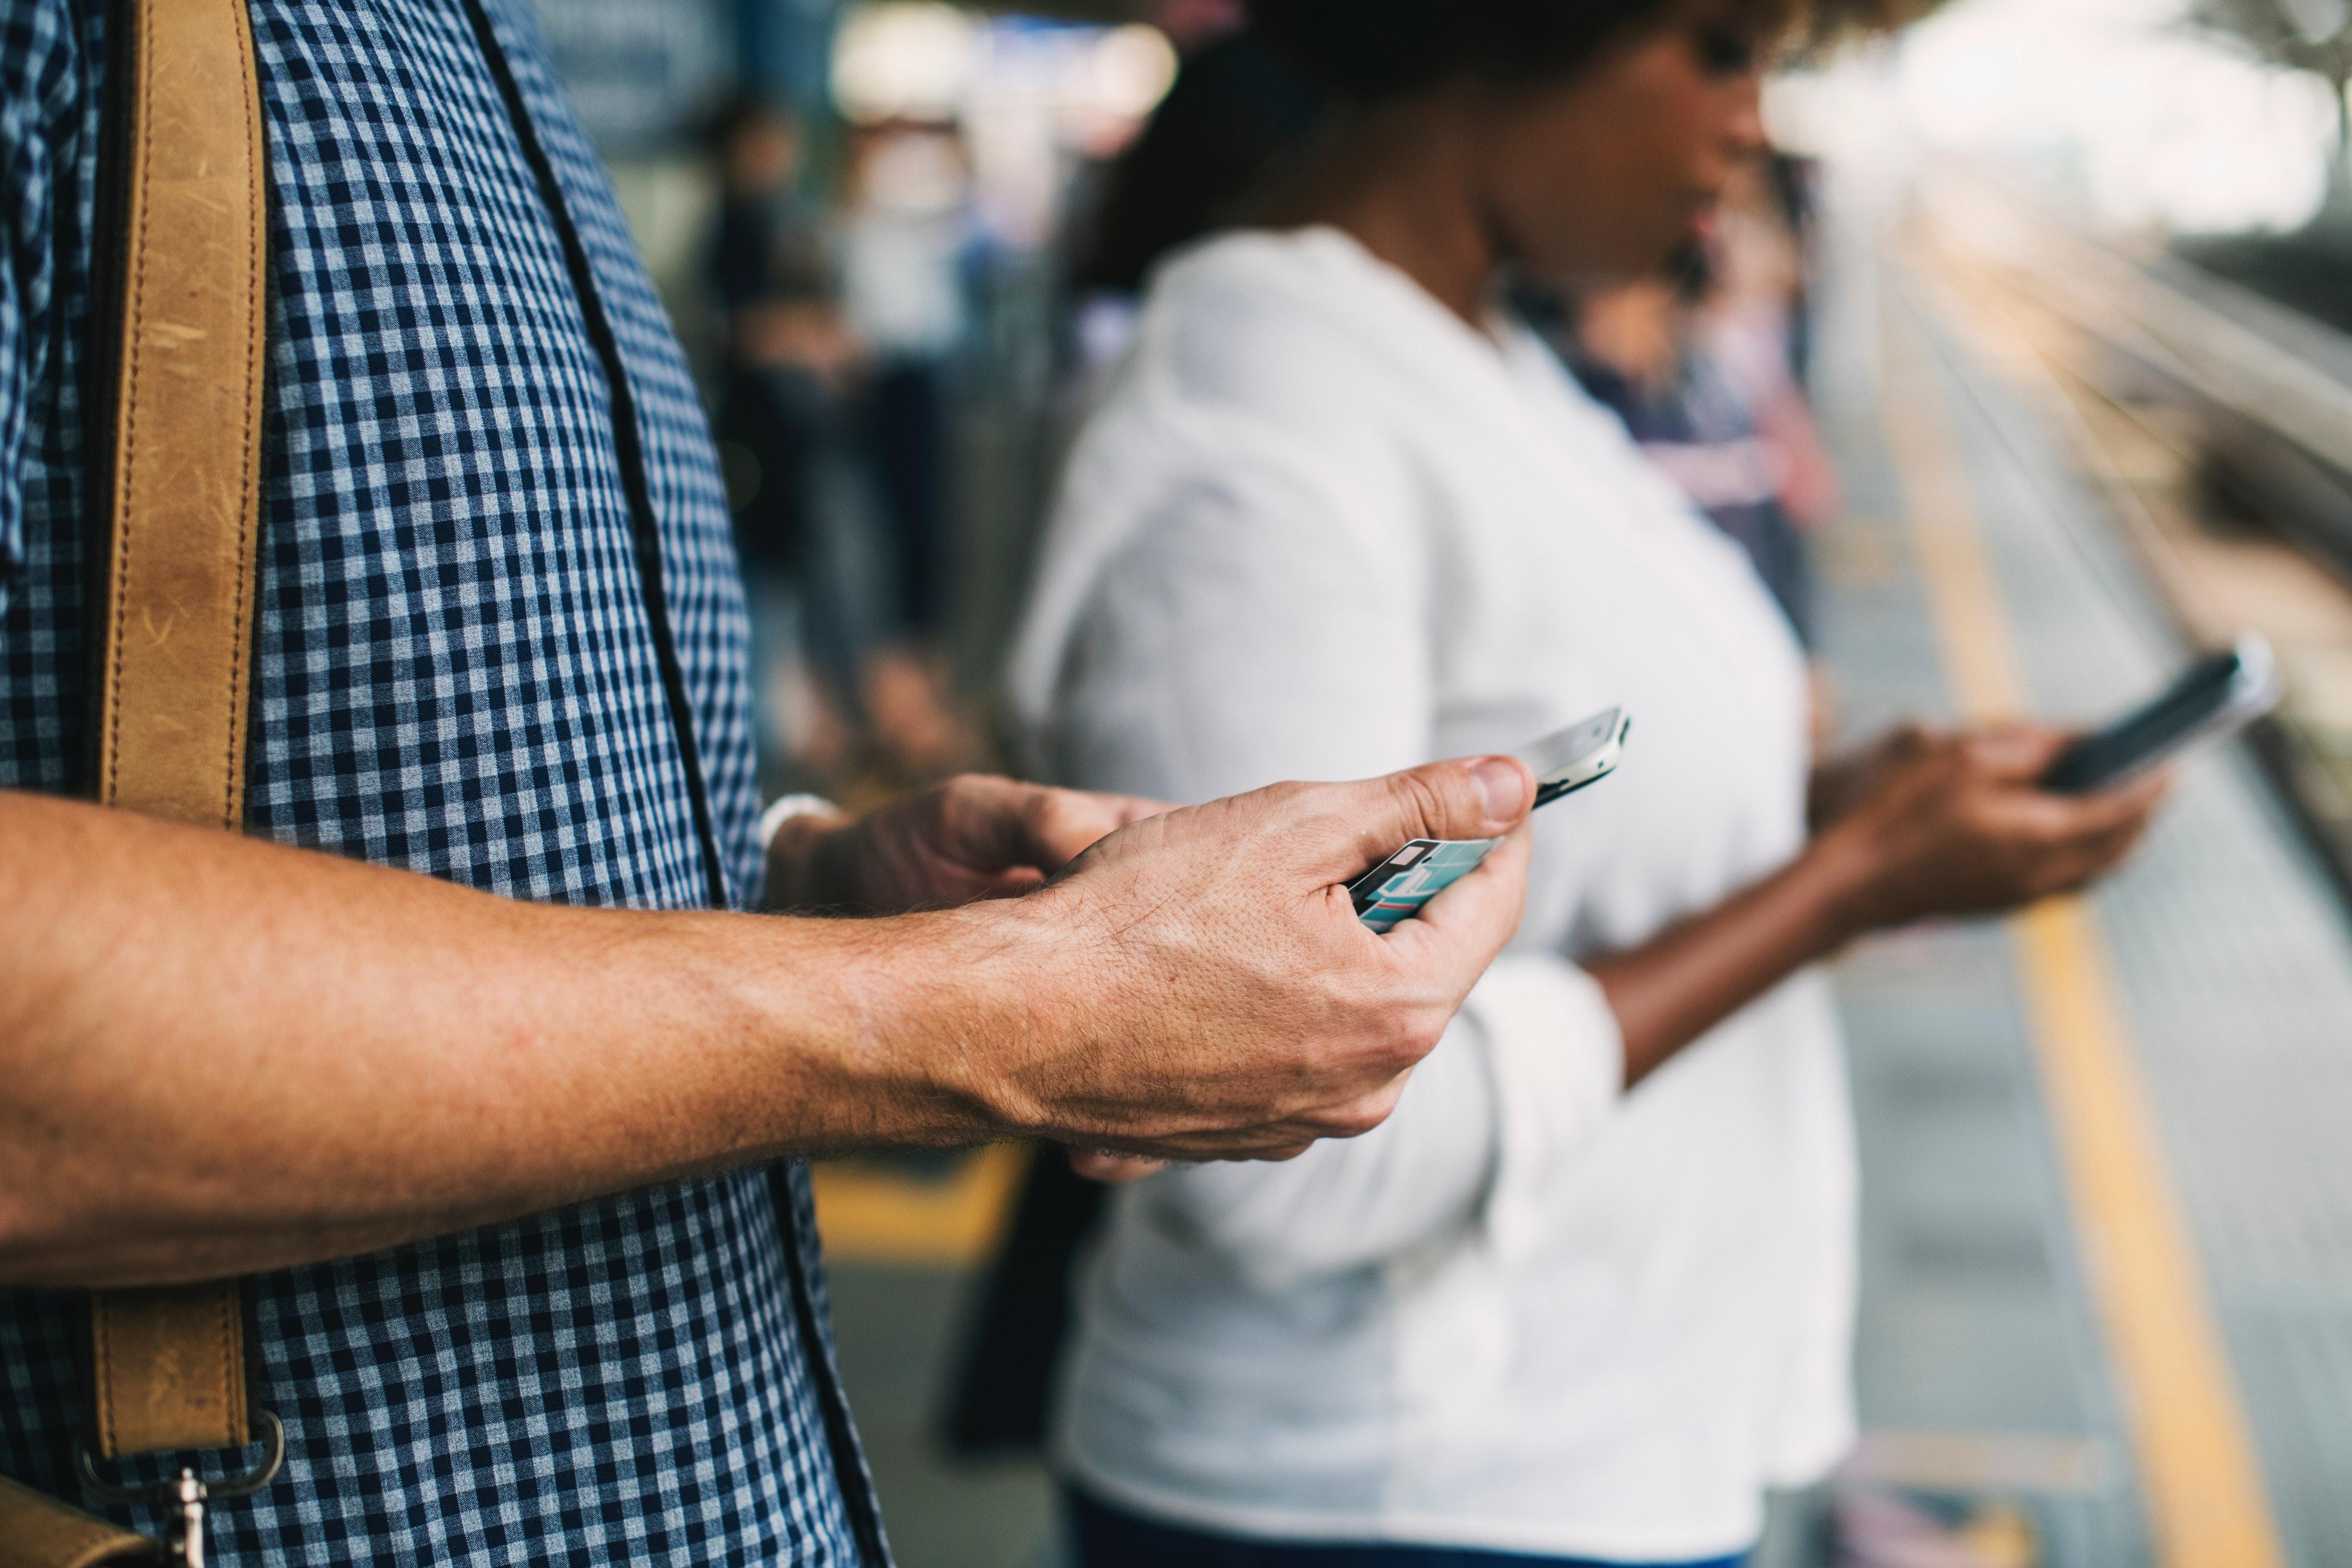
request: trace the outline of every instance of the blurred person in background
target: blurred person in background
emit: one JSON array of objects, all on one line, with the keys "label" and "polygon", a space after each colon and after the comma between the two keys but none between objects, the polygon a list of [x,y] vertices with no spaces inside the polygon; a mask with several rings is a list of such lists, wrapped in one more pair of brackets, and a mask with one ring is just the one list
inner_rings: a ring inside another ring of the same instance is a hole
[{"label": "blurred person in background", "polygon": [[1070,349],[1076,402],[1082,407],[1131,343],[1150,272],[1172,251],[1246,217],[1243,204],[1272,165],[1304,141],[1323,108],[1320,96],[1247,30],[1217,31],[1184,57],[1174,82],[1135,140],[1109,169],[1071,256]]},{"label": "blurred person in background", "polygon": [[782,106],[749,96],[730,102],[713,118],[709,139],[722,193],[707,253],[708,275],[724,316],[725,354],[715,420],[751,604],[762,775],[781,779],[786,757],[810,776],[792,783],[832,782],[853,769],[863,673],[885,627],[880,500],[856,442],[849,392],[864,351],[842,308],[835,234],[825,208],[802,189],[803,136],[798,120]]},{"label": "blurred person in background", "polygon": [[[1717,218],[1659,274],[1575,294],[1527,287],[1520,290],[1527,318],[1560,351],[1585,391],[1621,418],[1638,444],[1711,521],[1741,547],[1810,655],[1817,639],[1815,583],[1807,535],[1829,525],[1840,503],[1836,471],[1819,435],[1802,379],[1808,290],[1797,181],[1779,172],[1791,162],[1777,156],[1734,166]],[[1816,739],[1832,732],[1832,686],[1817,664],[1811,672]]]},{"label": "blurred person in background", "polygon": [[2099,875],[2141,834],[2160,786],[2078,801],[2033,786],[2063,737],[2041,727],[1895,736],[1852,758],[1814,762],[1802,651],[1755,571],[1496,299],[1514,273],[1585,290],[1653,274],[1701,228],[1737,167],[1759,154],[1759,68],[1794,18],[1779,0],[1256,0],[1253,26],[1335,104],[1309,148],[1255,208],[1255,227],[1205,243],[1160,269],[1136,340],[1070,461],[1009,683],[1031,766],[1060,780],[1193,800],[1271,773],[1349,775],[1467,747],[1517,746],[1613,704],[1637,719],[1621,775],[1541,818],[1525,921],[1381,1130],[1277,1166],[1171,1168],[1120,1192],[1084,1281],[1055,1437],[1081,1561],[1089,1566],[1737,1562],[1758,1539],[1765,1488],[1817,1479],[1848,1446],[1854,1171],[1837,1026],[1820,962],[1859,936],[1925,918],[2004,910]]},{"label": "blurred person in background", "polygon": [[[1707,242],[1685,247],[1665,273],[1593,290],[1570,300],[1547,332],[1586,392],[1622,419],[1630,435],[1706,517],[1740,546],[1805,647],[1813,644],[1813,587],[1803,532],[1828,523],[1836,505],[1836,482],[1790,366],[1785,276],[1743,253],[1777,241],[1764,231],[1718,225]],[[1544,319],[1539,302],[1530,319]]]},{"label": "blurred person in background", "polygon": [[944,632],[950,469],[947,382],[950,361],[968,334],[963,264],[971,235],[971,172],[961,139],[952,125],[891,123],[864,132],[857,145],[842,235],[843,305],[864,355],[860,396],[866,447],[889,535],[890,635],[869,662],[863,682],[866,710],[878,737],[904,773],[925,778],[954,770],[974,748],[950,710],[938,644]]},{"label": "blurred person in background", "polygon": [[802,131],[787,110],[760,99],[733,101],[714,119],[711,141],[723,191],[708,251],[708,270],[725,319],[726,350],[717,419],[753,612],[764,767],[770,777],[842,788],[877,771],[886,782],[930,781],[974,760],[975,746],[950,706],[934,645],[940,631],[947,479],[944,373],[966,330],[960,260],[968,226],[969,174],[951,128],[895,125],[869,133],[859,145],[847,212],[837,215],[802,189]]}]

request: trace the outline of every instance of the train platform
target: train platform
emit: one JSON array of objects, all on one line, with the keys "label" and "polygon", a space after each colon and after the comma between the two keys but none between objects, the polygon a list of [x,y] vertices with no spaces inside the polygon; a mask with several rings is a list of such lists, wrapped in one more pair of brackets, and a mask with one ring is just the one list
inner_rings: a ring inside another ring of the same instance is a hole
[{"label": "train platform", "polygon": [[[1833,1484],[1785,1506],[1759,1568],[2286,1568],[2352,1564],[2352,925],[2310,823],[2247,747],[2197,755],[2144,852],[2108,886],[2001,924],[1925,928],[1860,947],[1838,965],[1864,1167],[1859,1451]],[[1846,517],[1821,541],[1823,641],[1843,732],[1857,737],[1906,716],[1953,718],[2032,713],[2094,722],[2157,689],[2234,606],[2287,596],[2305,618],[2313,660],[2352,634],[2352,611],[2299,577],[2184,560],[2147,497],[2155,482],[2101,441],[2100,411],[2051,356],[2049,337],[1916,214],[1845,212],[1834,226],[1816,377],[1822,424],[1846,480]],[[1019,1156],[1000,1149],[907,1167],[832,1167],[820,1197],[835,1262],[845,1364],[908,1568],[1006,1568],[1055,1562],[1048,1489],[1024,1465],[962,1470],[940,1458],[930,1436],[970,1280],[1017,1175]]]},{"label": "train platform", "polygon": [[[2251,754],[2237,747],[2196,756],[2141,856],[2093,897],[2044,906],[2004,925],[1922,931],[1860,948],[1840,967],[1865,1175],[1860,1372],[1865,1437],[1855,1474],[2011,1522],[2020,1563],[2213,1568],[2352,1563],[2352,950],[2340,896],[2297,821]],[[1825,550],[1828,648],[1856,733],[1908,711],[1978,717],[2025,711],[2091,721],[2154,691],[2189,655],[2192,631],[2136,531],[2148,527],[2105,483],[2072,392],[1910,220],[1845,225],[1820,381],[1821,412],[1848,483],[1849,514]]]}]

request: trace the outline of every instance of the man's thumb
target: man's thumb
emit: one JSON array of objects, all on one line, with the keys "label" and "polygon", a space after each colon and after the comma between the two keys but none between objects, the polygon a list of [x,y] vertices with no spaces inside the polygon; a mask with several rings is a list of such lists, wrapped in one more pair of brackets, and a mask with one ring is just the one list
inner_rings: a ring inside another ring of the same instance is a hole
[{"label": "man's thumb", "polygon": [[1347,880],[1412,839],[1460,840],[1498,837],[1512,831],[1531,810],[1535,779],[1525,765],[1508,756],[1488,756],[1436,762],[1372,779],[1334,787],[1347,795],[1338,807],[1356,831],[1353,843],[1328,870],[1335,880]]}]

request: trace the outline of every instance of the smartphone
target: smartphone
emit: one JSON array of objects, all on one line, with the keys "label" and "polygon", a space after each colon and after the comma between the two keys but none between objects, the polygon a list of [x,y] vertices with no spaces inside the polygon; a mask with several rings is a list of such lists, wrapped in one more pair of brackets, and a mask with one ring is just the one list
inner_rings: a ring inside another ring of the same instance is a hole
[{"label": "smartphone", "polygon": [[[1465,841],[1414,840],[1406,843],[1348,885],[1353,905],[1363,925],[1383,934],[1411,916],[1445,887],[1476,867],[1499,839]],[[1617,768],[1632,723],[1622,708],[1611,708],[1545,737],[1515,755],[1535,773],[1537,787],[1534,806],[1538,808],[1600,780]]]},{"label": "smartphone", "polygon": [[2070,795],[2089,794],[2123,781],[2173,755],[2196,739],[2231,733],[2272,709],[2282,695],[2271,647],[2260,634],[2243,633],[2231,649],[2196,661],[2163,693],[2103,728],[2071,744],[2057,758],[2040,780],[2043,789]]}]

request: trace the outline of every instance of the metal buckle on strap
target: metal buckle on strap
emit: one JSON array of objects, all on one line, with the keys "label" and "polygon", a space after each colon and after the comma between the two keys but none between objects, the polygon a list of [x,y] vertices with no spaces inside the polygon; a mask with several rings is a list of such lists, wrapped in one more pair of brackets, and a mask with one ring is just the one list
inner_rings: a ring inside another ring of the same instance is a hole
[{"label": "metal buckle on strap", "polygon": [[192,1469],[183,1469],[175,1479],[156,1485],[124,1487],[107,1482],[97,1474],[94,1459],[86,1444],[77,1438],[74,1451],[81,1485],[92,1497],[109,1504],[154,1507],[174,1512],[166,1543],[169,1556],[191,1568],[202,1568],[205,1561],[204,1529],[205,1507],[207,1501],[240,1498],[260,1490],[276,1478],[284,1461],[285,1437],[282,1424],[271,1410],[255,1412],[269,1448],[261,1462],[241,1475],[213,1481],[201,1480]]}]

